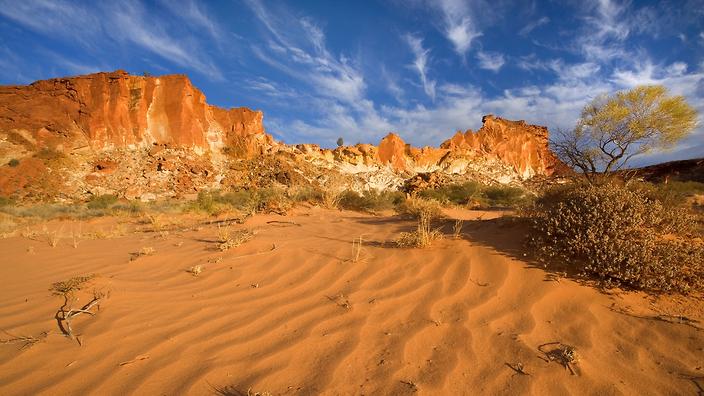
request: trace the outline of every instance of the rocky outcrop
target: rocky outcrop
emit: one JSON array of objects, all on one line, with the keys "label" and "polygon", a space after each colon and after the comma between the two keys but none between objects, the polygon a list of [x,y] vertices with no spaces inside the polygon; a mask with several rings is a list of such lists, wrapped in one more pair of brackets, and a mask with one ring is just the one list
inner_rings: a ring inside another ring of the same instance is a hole
[{"label": "rocky outcrop", "polygon": [[[517,178],[525,180],[535,176],[548,176],[565,171],[565,167],[548,147],[548,131],[546,127],[527,124],[523,121],[513,121],[488,115],[483,118],[483,126],[477,131],[458,132],[451,138],[441,144],[439,148],[430,147],[416,148],[406,144],[400,136],[392,132],[381,140],[378,147],[367,145],[346,146],[335,148],[332,157],[337,161],[358,165],[368,165],[387,166],[398,172],[420,173],[438,171],[456,174],[465,172],[472,163],[485,163],[488,159],[513,169]],[[313,145],[299,145],[302,152],[309,156],[320,159],[331,157],[325,150]]]},{"label": "rocky outcrop", "polygon": [[[187,148],[202,152],[219,150],[223,147],[232,147],[236,154],[246,156],[262,154],[274,140],[264,132],[262,112],[245,108],[223,109],[207,104],[204,94],[192,85],[186,75],[169,75],[158,77],[129,75],[125,70],[67,78],[61,78],[39,81],[26,86],[0,86],[0,138],[13,145],[15,151],[33,152],[46,148],[63,152],[82,149],[99,150],[127,147],[149,146],[153,144],[163,144],[177,148]],[[8,147],[3,147],[5,152],[10,151]],[[8,154],[0,152],[0,157]]]},{"label": "rocky outcrop", "polygon": [[472,157],[481,156],[493,157],[513,167],[524,180],[537,175],[549,176],[556,172],[564,170],[564,166],[548,147],[548,131],[547,127],[526,124],[525,121],[512,121],[491,115],[487,115],[482,118],[483,126],[476,132],[469,130],[463,133],[458,131],[453,137],[442,143],[440,147],[449,150],[454,156],[461,155]]},{"label": "rocky outcrop", "polygon": [[204,188],[257,188],[269,186],[269,182],[290,185],[305,183],[320,184],[340,176],[354,189],[399,189],[416,175],[429,175],[414,179],[418,186],[472,180],[484,183],[519,183],[535,176],[549,176],[565,168],[549,149],[547,128],[487,115],[478,131],[458,132],[438,147],[415,148],[407,144],[398,134],[390,133],[377,145],[363,144],[326,149],[313,144],[285,145],[276,141],[264,131],[262,112],[243,108],[224,109],[207,104],[205,97],[184,75],[134,76],[122,71],[46,80],[24,86],[0,86],[0,195],[69,200],[99,194],[114,194],[131,199],[151,199],[155,197],[192,195]]}]

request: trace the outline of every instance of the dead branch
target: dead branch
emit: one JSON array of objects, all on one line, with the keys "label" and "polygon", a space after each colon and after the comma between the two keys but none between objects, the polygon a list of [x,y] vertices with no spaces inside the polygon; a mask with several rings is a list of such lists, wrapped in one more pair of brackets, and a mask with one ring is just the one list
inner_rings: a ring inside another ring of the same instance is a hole
[{"label": "dead branch", "polygon": [[704,327],[697,325],[701,322],[683,315],[669,314],[660,312],[656,315],[637,315],[622,308],[612,307],[614,306],[608,308],[614,312],[640,319],[660,321],[673,324],[680,324],[688,326],[700,331],[704,330]]},{"label": "dead branch", "polygon": [[20,343],[24,344],[19,349],[22,350],[30,348],[48,336],[48,332],[41,333],[40,337],[28,336],[17,336],[3,330],[4,333],[12,338],[6,339],[0,339],[0,344],[9,344]]},{"label": "dead branch", "polygon": [[272,252],[277,249],[277,248],[276,244],[272,244],[272,246],[269,250],[248,254],[243,255],[230,258],[228,259],[232,259],[232,260],[241,258],[248,257],[256,256],[266,254]]},{"label": "dead branch", "polygon": [[519,362],[514,364],[511,364],[507,362],[505,365],[510,368],[518,374],[526,376],[530,376],[530,374],[524,371],[524,366],[523,364]]},{"label": "dead branch", "polygon": [[[569,345],[557,341],[543,344],[538,346],[538,350],[544,354],[545,358],[540,358],[548,362],[554,361],[562,365],[566,369],[570,371],[571,375],[577,375],[571,364],[575,364],[579,359],[575,348]],[[547,350],[543,349],[548,346],[552,346],[554,345],[558,347]]]},{"label": "dead branch", "polygon": [[150,356],[148,355],[141,355],[131,360],[119,363],[119,366],[123,366],[127,365],[140,361],[145,360],[150,358]]},{"label": "dead branch", "polygon": [[96,312],[90,311],[93,307],[99,304],[101,300],[105,297],[105,293],[94,291],[93,299],[79,309],[74,309],[70,308],[71,302],[69,299],[69,294],[64,294],[64,304],[60,307],[55,316],[60,330],[65,336],[73,339],[75,338],[71,324],[71,320],[78,315],[83,314],[95,315]]}]

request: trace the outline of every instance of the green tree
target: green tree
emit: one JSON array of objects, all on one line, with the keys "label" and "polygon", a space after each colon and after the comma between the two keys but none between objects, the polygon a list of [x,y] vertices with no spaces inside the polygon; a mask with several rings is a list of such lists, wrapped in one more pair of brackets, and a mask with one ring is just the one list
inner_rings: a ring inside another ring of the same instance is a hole
[{"label": "green tree", "polygon": [[344,141],[342,137],[339,137],[336,142],[337,146],[340,147],[344,145]]},{"label": "green tree", "polygon": [[581,171],[591,183],[599,176],[621,169],[632,157],[659,149],[667,149],[686,136],[695,128],[697,120],[697,111],[688,104],[683,96],[670,96],[666,88],[660,85],[639,86],[627,91],[621,91],[610,96],[606,95],[598,97],[584,108],[575,128],[571,131],[558,133],[558,139],[552,143],[558,156],[568,165]]}]

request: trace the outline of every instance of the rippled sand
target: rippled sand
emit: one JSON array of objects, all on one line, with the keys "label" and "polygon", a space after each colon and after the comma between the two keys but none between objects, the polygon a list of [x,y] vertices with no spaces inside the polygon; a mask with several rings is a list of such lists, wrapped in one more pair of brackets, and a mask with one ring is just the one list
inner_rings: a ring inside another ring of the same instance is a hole
[{"label": "rippled sand", "polygon": [[[223,253],[216,248],[217,225],[202,223],[194,230],[170,231],[168,235],[131,231],[136,226],[128,222],[126,236],[81,240],[76,249],[67,237],[53,247],[40,239],[17,236],[0,240],[0,328],[15,336],[47,336],[29,348],[21,349],[22,343],[0,344],[0,395],[108,395],[243,394],[268,391],[275,395],[371,395],[578,394],[697,394],[704,386],[704,332],[697,328],[704,317],[704,302],[698,297],[649,297],[641,293],[604,293],[570,279],[557,277],[526,261],[521,241],[524,230],[496,212],[453,211],[448,215],[466,218],[460,239],[451,239],[452,220],[443,224],[448,237],[427,249],[399,249],[388,244],[399,232],[411,229],[414,222],[393,216],[381,217],[311,208],[286,216],[257,216],[234,228],[252,228],[258,232],[252,241]],[[95,316],[81,315],[72,324],[82,344],[61,335],[54,316],[63,299],[50,293],[51,283],[91,272],[98,275],[80,295],[83,304],[93,288],[110,292]],[[580,360],[572,365],[576,376],[537,348],[553,341],[573,346]],[[83,230],[97,229],[113,219],[85,222]],[[153,247],[155,254],[129,259],[144,247]],[[357,257],[351,241],[362,236],[363,248]],[[204,270],[196,277],[185,271],[196,264]],[[686,321],[665,314],[686,315]]]}]

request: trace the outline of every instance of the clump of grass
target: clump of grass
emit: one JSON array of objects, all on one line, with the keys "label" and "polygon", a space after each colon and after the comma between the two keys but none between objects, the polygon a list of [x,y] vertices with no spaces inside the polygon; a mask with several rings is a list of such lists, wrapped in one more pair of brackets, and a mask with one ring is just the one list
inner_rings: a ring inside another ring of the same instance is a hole
[{"label": "clump of grass", "polygon": [[86,204],[87,208],[92,209],[107,209],[114,205],[118,199],[117,195],[105,194],[103,195],[98,195],[92,196],[90,200]]},{"label": "clump of grass", "polygon": [[13,158],[8,163],[9,166],[12,167],[17,167],[20,163],[21,162],[17,159]]},{"label": "clump of grass", "polygon": [[64,227],[60,227],[58,230],[54,230],[50,231],[46,228],[44,229],[47,240],[49,244],[52,248],[57,246],[61,238],[61,234]]},{"label": "clump of grass", "polygon": [[360,261],[361,257],[363,242],[363,240],[362,236],[358,236],[360,237],[358,238],[353,239],[352,244],[352,262],[356,263]]},{"label": "clump of grass", "polygon": [[429,218],[436,218],[442,216],[442,205],[438,201],[430,199],[425,199],[418,197],[413,197],[413,196],[406,199],[395,208],[400,214],[409,215],[418,218],[425,216]]},{"label": "clump of grass", "polygon": [[410,247],[423,248],[428,247],[436,240],[442,238],[442,233],[437,229],[432,229],[431,224],[432,215],[428,212],[421,212],[418,218],[418,222],[416,230],[411,232],[402,232],[396,240],[397,247]]},{"label": "clump of grass", "polygon": [[460,239],[460,238],[462,231],[464,221],[460,219],[457,219],[454,224],[453,227],[453,238],[456,239]]},{"label": "clump of grass", "polygon": [[71,235],[72,241],[72,245],[74,248],[78,248],[78,246],[83,235],[80,226],[79,226],[78,230],[74,229],[72,229]]},{"label": "clump of grass", "polygon": [[324,192],[323,189],[318,188],[311,186],[297,186],[290,188],[289,196],[294,202],[298,202],[319,203],[323,201],[323,196]]},{"label": "clump of grass", "polygon": [[186,270],[188,271],[187,272],[194,276],[198,276],[202,273],[203,269],[203,266],[201,265],[195,265]]},{"label": "clump of grass", "polygon": [[130,261],[132,261],[136,260],[141,257],[145,256],[149,256],[153,255],[157,251],[152,247],[142,247],[139,251],[131,253],[131,257]]},{"label": "clump of grass", "polygon": [[679,206],[686,204],[688,199],[704,193],[704,183],[692,181],[670,181],[667,183],[661,183],[655,184],[647,182],[634,183],[633,188],[640,191],[650,198],[661,202],[665,205],[672,206],[672,205]]},{"label": "clump of grass", "polygon": [[253,230],[246,229],[231,231],[228,226],[220,227],[219,225],[218,230],[218,246],[219,250],[224,251],[237,247],[245,243],[254,238],[255,234]]},{"label": "clump of grass", "polygon": [[82,289],[86,283],[93,279],[96,276],[93,274],[89,274],[89,275],[73,277],[67,280],[53,283],[50,291],[52,291],[54,295],[62,295],[64,296],[72,294],[77,291]]}]

